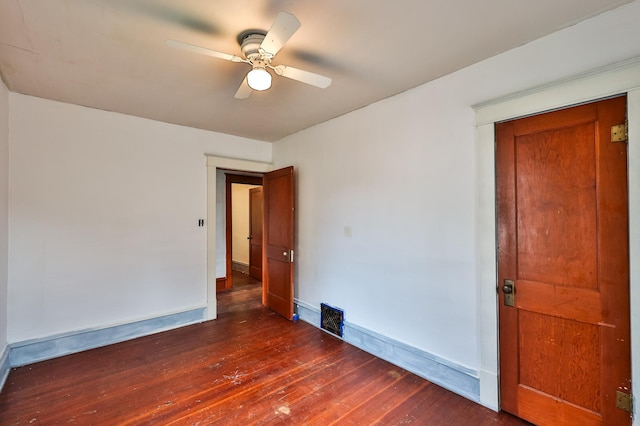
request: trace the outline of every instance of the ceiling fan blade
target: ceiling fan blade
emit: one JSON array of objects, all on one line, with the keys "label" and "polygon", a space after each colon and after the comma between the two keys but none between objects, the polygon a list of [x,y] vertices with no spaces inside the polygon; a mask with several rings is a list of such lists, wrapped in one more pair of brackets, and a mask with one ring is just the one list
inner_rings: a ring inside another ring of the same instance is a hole
[{"label": "ceiling fan blade", "polygon": [[246,75],[243,81],[237,91],[234,97],[237,99],[244,99],[248,98],[251,94],[252,90],[248,84],[248,81]]},{"label": "ceiling fan blade", "polygon": [[292,14],[285,12],[280,12],[276,19],[269,30],[259,48],[274,57],[283,46],[298,29],[301,25],[299,20]]},{"label": "ceiling fan blade", "polygon": [[284,65],[279,65],[274,68],[276,74],[295,80],[324,89],[332,83],[332,79],[328,77],[307,71]]},{"label": "ceiling fan blade", "polygon": [[172,47],[175,47],[195,53],[202,54],[210,56],[221,59],[228,60],[234,62],[247,62],[246,60],[237,56],[225,53],[194,45],[174,40],[166,40],[166,44]]}]

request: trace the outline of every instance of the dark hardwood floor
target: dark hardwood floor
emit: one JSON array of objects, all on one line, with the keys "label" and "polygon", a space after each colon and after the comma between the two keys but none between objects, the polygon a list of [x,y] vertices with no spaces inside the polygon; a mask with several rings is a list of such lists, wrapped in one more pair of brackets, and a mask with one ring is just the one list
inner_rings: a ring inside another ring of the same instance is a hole
[{"label": "dark hardwood floor", "polygon": [[403,424],[432,425],[521,425],[528,424],[505,413],[496,413],[439,387],[400,368],[372,356],[304,322],[288,322],[260,305],[260,284],[239,277],[232,290],[219,294],[219,319],[19,368],[12,369],[0,397],[0,425],[50,425],[63,424],[86,425],[212,425],[286,424],[307,425],[390,425]]}]

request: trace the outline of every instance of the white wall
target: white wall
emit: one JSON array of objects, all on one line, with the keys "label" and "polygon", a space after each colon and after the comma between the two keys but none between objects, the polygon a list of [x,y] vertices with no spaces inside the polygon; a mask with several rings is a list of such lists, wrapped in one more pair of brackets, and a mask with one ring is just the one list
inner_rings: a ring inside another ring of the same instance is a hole
[{"label": "white wall", "polygon": [[[8,305],[7,301],[8,283],[7,279],[8,275],[8,172],[9,165],[8,161],[9,141],[9,92],[0,78],[0,361],[7,346],[7,332],[8,326],[7,313]],[[0,387],[2,383],[2,378],[0,375]]]},{"label": "white wall", "polygon": [[[297,172],[297,257],[296,296],[301,302],[314,306],[326,302],[344,308],[347,321],[405,343],[481,373],[479,324],[483,309],[495,310],[495,303],[484,306],[479,305],[478,271],[487,265],[479,264],[482,254],[477,252],[477,207],[485,201],[478,199],[474,112],[472,106],[478,103],[559,80],[640,55],[640,1],[602,15],[425,85],[283,139],[274,145],[274,167],[295,164]],[[633,337],[640,338],[640,330],[634,328]]]},{"label": "white wall", "polygon": [[206,229],[197,227],[198,219],[207,217],[207,174],[205,154],[270,161],[272,144],[188,128],[10,93],[10,145],[8,335],[10,343],[62,333],[123,323],[207,306]]},{"label": "white wall", "polygon": [[274,145],[274,167],[293,164],[297,171],[297,299],[314,307],[324,302],[344,308],[347,321],[468,367],[476,367],[478,362],[476,316],[474,214],[474,117],[472,109],[456,103],[455,93],[447,93],[446,83],[441,81],[430,88],[423,87],[368,107],[297,134]]}]

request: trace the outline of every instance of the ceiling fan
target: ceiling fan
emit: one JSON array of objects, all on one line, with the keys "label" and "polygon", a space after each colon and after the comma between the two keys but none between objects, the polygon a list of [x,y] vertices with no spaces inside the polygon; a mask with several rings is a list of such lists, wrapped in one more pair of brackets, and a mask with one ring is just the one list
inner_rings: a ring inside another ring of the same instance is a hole
[{"label": "ceiling fan", "polygon": [[236,99],[247,99],[253,90],[262,91],[271,87],[272,76],[267,69],[273,70],[275,74],[321,88],[326,88],[332,83],[331,78],[304,70],[284,65],[273,65],[272,61],[283,46],[298,29],[301,24],[295,16],[286,12],[280,12],[268,32],[257,30],[248,30],[241,33],[238,38],[243,56],[237,56],[174,40],[167,40],[166,43],[171,46],[229,61],[250,64],[252,68],[245,77],[235,95]]}]

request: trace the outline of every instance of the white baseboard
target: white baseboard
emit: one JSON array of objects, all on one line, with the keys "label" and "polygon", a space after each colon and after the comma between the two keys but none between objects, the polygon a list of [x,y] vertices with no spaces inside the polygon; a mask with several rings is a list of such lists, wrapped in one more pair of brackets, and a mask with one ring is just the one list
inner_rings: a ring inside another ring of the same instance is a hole
[{"label": "white baseboard", "polygon": [[184,326],[201,322],[206,320],[206,307],[116,326],[104,328],[84,330],[10,344],[8,350],[8,361],[9,367],[16,367],[91,349],[108,345]]},{"label": "white baseboard", "polygon": [[[480,403],[480,382],[478,372],[390,338],[351,323],[345,321],[344,326],[343,340],[363,350],[428,380],[438,385],[475,402]],[[296,310],[300,319],[320,329],[320,309],[300,301],[295,300]]]},{"label": "white baseboard", "polygon": [[[0,390],[11,368],[136,338],[206,320],[206,308],[193,310],[113,327],[82,331],[16,343],[9,345],[0,358]],[[480,401],[480,381],[477,372],[416,348],[345,321],[343,340],[361,349],[473,401],[497,410],[497,400],[494,405],[489,401]],[[296,300],[296,309],[300,319],[320,329],[320,309]]]}]

